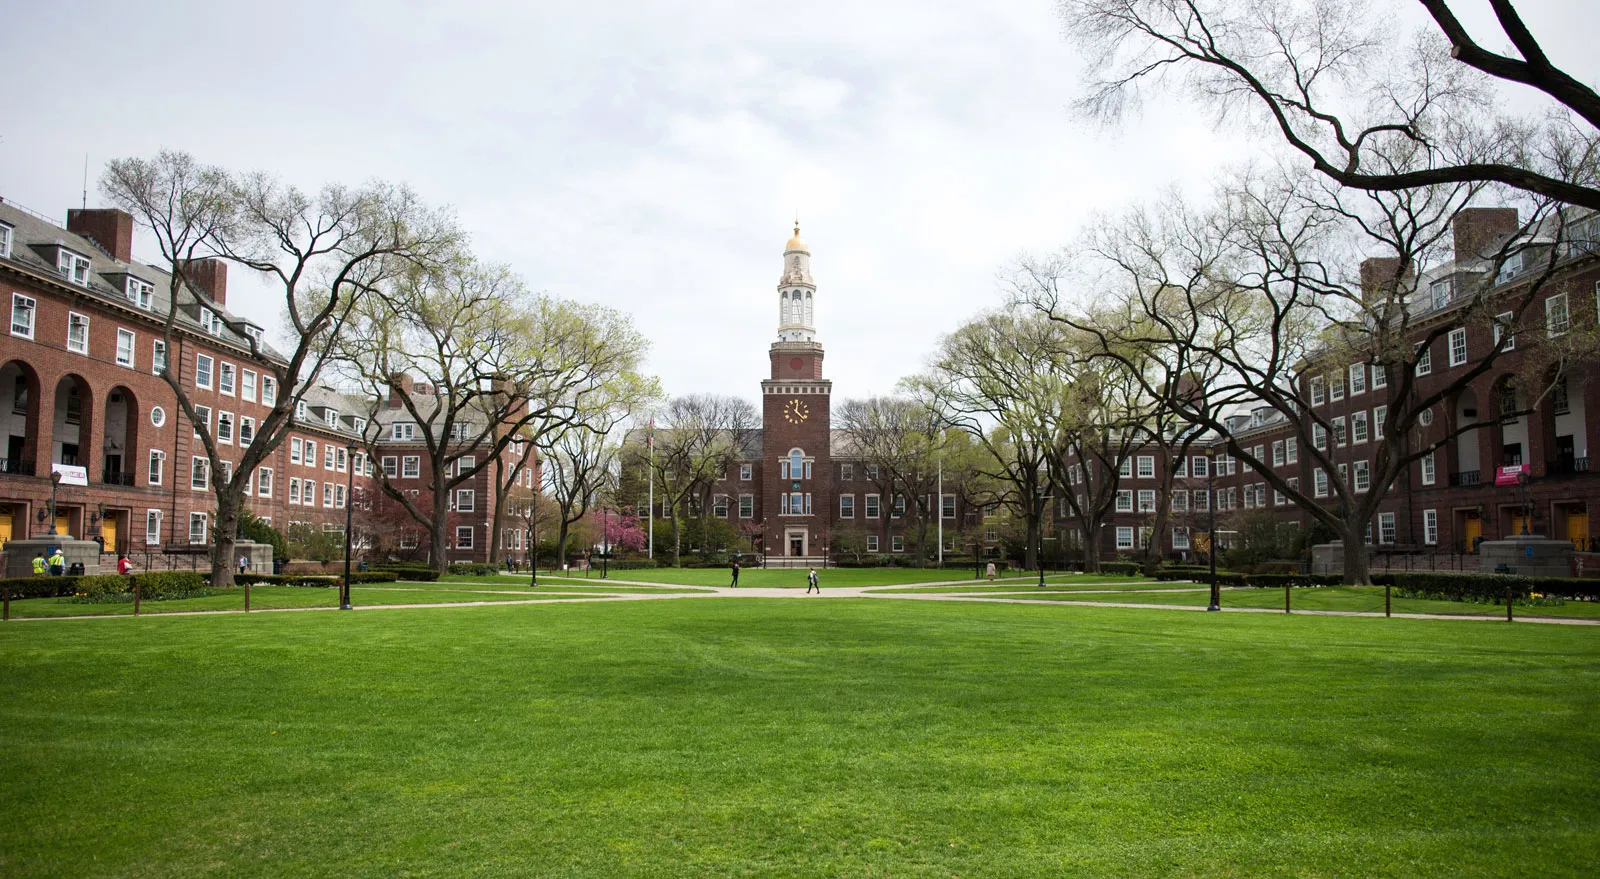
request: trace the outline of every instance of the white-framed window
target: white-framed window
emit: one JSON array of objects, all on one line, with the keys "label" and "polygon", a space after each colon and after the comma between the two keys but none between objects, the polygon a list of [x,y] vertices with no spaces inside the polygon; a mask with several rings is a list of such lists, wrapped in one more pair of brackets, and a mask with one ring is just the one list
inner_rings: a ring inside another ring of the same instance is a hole
[{"label": "white-framed window", "polygon": [[1496,315],[1493,321],[1493,340],[1496,347],[1503,351],[1511,351],[1515,349],[1514,312],[1506,312]]},{"label": "white-framed window", "polygon": [[334,504],[336,508],[342,509],[346,507],[347,501],[345,485],[336,485],[335,490]]},{"label": "white-framed window", "polygon": [[254,417],[244,416],[240,416],[239,420],[238,441],[238,445],[242,448],[246,448],[253,442],[256,423]]},{"label": "white-framed window", "polygon": [[67,350],[75,353],[88,354],[89,334],[89,318],[85,315],[69,311],[66,344]]},{"label": "white-framed window", "polygon": [[1116,545],[1117,549],[1134,549],[1134,528],[1129,526],[1118,526],[1116,530]]},{"label": "white-framed window", "polygon": [[1198,512],[1208,512],[1210,508],[1210,495],[1208,491],[1203,489],[1197,489],[1192,491],[1192,498],[1194,510]]},{"label": "white-framed window", "polygon": [[1342,376],[1337,375],[1329,381],[1329,399],[1333,402],[1341,401],[1345,395],[1345,382]]},{"label": "white-framed window", "polygon": [[1190,543],[1189,528],[1181,526],[1174,526],[1172,532],[1172,546],[1174,550],[1186,550],[1190,548]]},{"label": "white-framed window", "polygon": [[1374,390],[1386,388],[1387,384],[1387,374],[1386,367],[1379,363],[1373,363],[1370,365],[1371,379],[1371,386]]},{"label": "white-framed window", "polygon": [[295,464],[299,464],[303,462],[304,441],[301,438],[295,437],[290,439],[290,463]]},{"label": "white-framed window", "polygon": [[259,497],[268,498],[272,497],[274,472],[272,468],[266,467],[258,468],[257,475],[257,493]]},{"label": "white-framed window", "polygon": [[191,490],[205,490],[209,488],[209,463],[207,458],[197,456],[193,456],[191,462]]},{"label": "white-framed window", "polygon": [[11,334],[22,338],[33,339],[36,320],[37,303],[35,299],[18,293],[12,293]]},{"label": "white-framed window", "polygon": [[1285,450],[1285,443],[1282,441],[1273,441],[1271,445],[1272,449],[1272,463],[1274,467],[1282,466],[1286,463]]},{"label": "white-framed window", "polygon": [[1431,374],[1431,349],[1423,343],[1417,343],[1416,361],[1415,368],[1415,375],[1420,376]]},{"label": "white-framed window", "polygon": [[399,461],[397,456],[382,456],[382,466],[385,476],[390,479],[394,479],[398,477],[399,467]]},{"label": "white-framed window", "polygon": [[1423,510],[1423,538],[1425,544],[1434,545],[1438,543],[1438,520],[1437,511],[1433,509]]},{"label": "white-framed window", "polygon": [[742,463],[739,468],[739,479],[742,481],[751,481],[753,478],[753,464],[747,463]]},{"label": "white-framed window", "polygon": [[257,373],[249,369],[240,369],[240,378],[239,396],[243,400],[255,403],[257,386]]},{"label": "white-framed window", "polygon": [[318,448],[317,443],[308,439],[305,442],[305,457],[304,462],[305,466],[315,469],[318,465]]},{"label": "white-framed window", "polygon": [[1323,405],[1326,401],[1324,385],[1324,378],[1321,376],[1311,376],[1308,383],[1310,392],[1311,402],[1313,406]]},{"label": "white-framed window", "polygon": [[276,382],[274,378],[264,375],[261,379],[261,403],[266,406],[274,406],[276,403]]},{"label": "white-framed window", "polygon": [[194,439],[202,439],[202,429],[209,429],[211,424],[211,411],[209,407],[203,406],[194,406],[195,412],[197,418],[198,424],[194,426]]},{"label": "white-framed window", "polygon": [[1328,473],[1324,470],[1319,468],[1314,470],[1314,496],[1317,498],[1324,498],[1328,496],[1329,490]]},{"label": "white-framed window", "polygon": [[1290,437],[1285,440],[1286,450],[1286,463],[1295,465],[1298,461],[1298,439],[1295,437]]},{"label": "white-framed window", "polygon": [[1326,428],[1319,424],[1314,424],[1312,428],[1313,436],[1313,444],[1316,449],[1325,451],[1327,448],[1327,433]]},{"label": "white-framed window", "polygon": [[1260,445],[1253,446],[1252,453],[1251,452],[1253,458],[1264,463],[1268,459],[1266,459],[1264,446]]},{"label": "white-framed window", "polygon": [[288,503],[296,505],[300,503],[302,491],[301,488],[301,479],[292,476],[289,480],[289,488]]},{"label": "white-framed window", "polygon": [[956,518],[956,495],[952,494],[946,494],[941,496],[941,510],[940,514],[942,519],[952,519]]},{"label": "white-framed window", "polygon": [[1549,337],[1556,337],[1564,334],[1570,329],[1570,317],[1566,293],[1560,293],[1548,297],[1545,301],[1545,307],[1547,330]]},{"label": "white-framed window", "polygon": [[893,499],[891,511],[891,518],[900,518],[904,516],[906,509],[906,499],[904,495],[896,495]]},{"label": "white-framed window", "polygon": [[1352,442],[1358,444],[1368,442],[1368,414],[1366,410],[1359,410],[1351,414]]},{"label": "white-framed window", "polygon": [[1138,505],[1137,512],[1154,512],[1156,508],[1155,490],[1142,489],[1138,491],[1137,499]]},{"label": "white-framed window", "polygon": [[1175,479],[1184,479],[1188,478],[1187,460],[1182,456],[1177,456],[1172,463],[1172,474]]},{"label": "white-framed window", "polygon": [[13,237],[13,226],[4,223],[0,223],[0,257],[10,257],[11,253]]},{"label": "white-framed window", "polygon": [[1436,481],[1436,465],[1434,452],[1430,452],[1419,459],[1420,473],[1420,481],[1422,485],[1434,485]]},{"label": "white-framed window", "polygon": [[152,370],[153,374],[158,375],[164,373],[167,367],[167,348],[165,340],[154,340],[152,351]]},{"label": "white-framed window", "polygon": [[1119,461],[1118,470],[1119,476],[1123,478],[1131,478],[1133,474],[1133,462],[1131,458],[1125,457]]},{"label": "white-framed window", "polygon": [[841,471],[841,481],[853,481],[853,463],[843,463],[840,465]]},{"label": "white-framed window", "polygon": [[1450,331],[1448,335],[1449,359],[1449,365],[1453,367],[1463,365],[1467,362],[1467,334],[1465,328],[1459,328]]},{"label": "white-framed window", "polygon": [[324,422],[327,427],[333,428],[337,428],[339,420],[339,411],[329,408],[325,408],[324,415]]},{"label": "white-framed window", "polygon": [[233,471],[233,463],[229,461],[219,461],[218,478],[219,484],[226,485],[232,483]]},{"label": "white-framed window", "polygon": [[317,498],[316,493],[317,483],[313,480],[303,480],[302,487],[302,499],[303,505],[310,506],[317,506]]},{"label": "white-framed window", "polygon": [[208,521],[207,514],[203,512],[191,512],[189,523],[189,544],[194,545],[206,544],[207,540],[207,529]]},{"label": "white-framed window", "polygon": [[474,529],[470,526],[457,526],[455,533],[455,541],[457,549],[474,549]]},{"label": "white-framed window", "polygon": [[195,384],[198,388],[211,389],[213,385],[213,379],[214,361],[212,357],[202,354],[196,354]]},{"label": "white-framed window", "polygon": [[90,261],[88,257],[63,248],[58,248],[58,270],[63,277],[75,284],[87,287],[89,282]]},{"label": "white-framed window", "polygon": [[1117,491],[1115,503],[1115,510],[1118,512],[1132,512],[1134,503],[1133,496],[1133,490],[1129,489],[1121,489]]},{"label": "white-framed window", "polygon": [[880,496],[877,494],[868,494],[864,496],[864,517],[870,519],[876,519],[880,517]]},{"label": "white-framed window", "polygon": [[322,505],[327,508],[331,508],[335,506],[335,485],[331,482],[323,482],[323,496]]},{"label": "white-framed window", "polygon": [[1208,475],[1208,465],[1207,458],[1203,455],[1192,456],[1191,467],[1191,471],[1196,478],[1206,478]]},{"label": "white-framed window", "polygon": [[1394,544],[1396,540],[1396,518],[1394,512],[1380,512],[1379,517],[1379,543],[1384,544]]},{"label": "white-framed window", "polygon": [[752,519],[754,510],[754,496],[751,494],[741,494],[739,500],[739,518],[744,519]]},{"label": "white-framed window", "polygon": [[307,403],[303,400],[299,400],[295,402],[295,413],[294,418],[296,422],[305,422],[308,417],[309,408]]},{"label": "white-framed window", "polygon": [[335,446],[330,443],[324,446],[324,460],[323,465],[325,469],[332,471],[336,469],[336,460],[337,450]]},{"label": "white-framed window", "polygon": [[1171,495],[1170,504],[1171,512],[1176,513],[1183,513],[1188,511],[1189,496],[1187,491],[1183,490],[1174,490]]},{"label": "white-framed window", "polygon": [[335,449],[336,453],[336,470],[339,472],[346,472],[348,467],[348,449],[340,447]]},{"label": "white-framed window", "polygon": [[840,507],[839,518],[854,518],[855,514],[855,498],[853,494],[841,494],[839,499]]},{"label": "white-framed window", "polygon": [[391,439],[397,441],[412,441],[415,437],[416,424],[405,422],[396,422],[391,425]]},{"label": "white-framed window", "polygon": [[1359,460],[1354,463],[1355,491],[1359,493],[1367,491],[1370,487],[1370,481],[1369,462],[1366,460]]},{"label": "white-framed window", "polygon": [[1153,456],[1144,456],[1142,455],[1137,457],[1137,472],[1138,478],[1153,478],[1155,474],[1154,462],[1155,460]]},{"label": "white-framed window", "polygon": [[150,450],[148,458],[148,470],[147,481],[149,485],[156,486],[162,485],[164,477],[164,464],[166,453],[160,450]]},{"label": "white-framed window", "polygon": [[899,535],[893,535],[891,538],[891,552],[899,553],[904,551],[904,546],[903,537]]},{"label": "white-framed window", "polygon": [[879,551],[879,539],[877,535],[867,535],[866,542],[867,551],[875,553]]},{"label": "white-framed window", "polygon": [[1339,416],[1332,419],[1332,423],[1335,446],[1346,446],[1348,439],[1346,425],[1346,418],[1343,416]]},{"label": "white-framed window", "polygon": [[1342,463],[1338,465],[1338,478],[1341,485],[1347,488],[1350,486],[1349,473],[1349,464]]},{"label": "white-framed window", "polygon": [[420,456],[403,456],[402,463],[402,478],[418,478],[420,475]]},{"label": "white-framed window", "polygon": [[1372,411],[1372,433],[1374,441],[1380,441],[1384,439],[1386,422],[1387,406],[1376,406]]},{"label": "white-framed window", "polygon": [[150,545],[160,545],[162,537],[162,511],[158,509],[147,509],[145,544]]},{"label": "white-framed window", "polygon": [[475,512],[475,490],[471,489],[458,489],[456,493],[456,504],[458,512]]},{"label": "white-framed window", "polygon": [[218,443],[231,445],[233,441],[233,414],[225,411],[219,411],[216,426],[216,439]]},{"label": "white-framed window", "polygon": [[136,338],[134,332],[121,328],[117,328],[116,363],[121,366],[130,367],[135,366],[136,346]]},{"label": "white-framed window", "polygon": [[1349,392],[1352,397],[1366,391],[1366,380],[1367,376],[1365,364],[1353,364],[1347,368],[1349,388]]}]

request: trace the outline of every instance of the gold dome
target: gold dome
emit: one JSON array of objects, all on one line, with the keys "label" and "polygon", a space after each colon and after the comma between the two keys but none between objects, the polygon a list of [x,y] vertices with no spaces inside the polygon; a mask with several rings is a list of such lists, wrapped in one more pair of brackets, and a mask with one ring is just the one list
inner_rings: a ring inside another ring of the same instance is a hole
[{"label": "gold dome", "polygon": [[800,230],[798,221],[796,221],[794,229],[794,235],[787,243],[785,248],[786,252],[791,251],[808,251],[806,244],[800,237]]}]

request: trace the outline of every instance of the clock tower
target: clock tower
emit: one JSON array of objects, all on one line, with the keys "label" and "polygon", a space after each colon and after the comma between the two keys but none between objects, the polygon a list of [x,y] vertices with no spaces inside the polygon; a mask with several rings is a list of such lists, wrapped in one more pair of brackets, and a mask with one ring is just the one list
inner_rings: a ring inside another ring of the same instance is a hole
[{"label": "clock tower", "polygon": [[810,252],[800,236],[797,221],[794,236],[785,244],[782,273],[777,287],[780,308],[777,340],[770,346],[771,378],[762,382],[763,406],[763,470],[764,550],[769,557],[822,557],[830,550],[834,479],[831,466],[831,382],[822,377],[823,347],[816,340],[814,310],[816,288],[810,272]]}]

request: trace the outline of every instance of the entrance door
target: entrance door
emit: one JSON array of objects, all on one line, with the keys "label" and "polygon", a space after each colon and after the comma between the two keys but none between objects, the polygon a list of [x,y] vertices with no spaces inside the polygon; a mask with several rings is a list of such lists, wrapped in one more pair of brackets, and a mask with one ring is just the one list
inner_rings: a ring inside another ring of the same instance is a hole
[{"label": "entrance door", "polygon": [[58,512],[55,521],[55,532],[59,535],[66,536],[70,534],[70,528],[69,517],[67,513]]},{"label": "entrance door", "polygon": [[789,555],[796,557],[804,556],[804,538],[800,535],[790,535],[789,540]]},{"label": "entrance door", "polygon": [[0,550],[3,550],[4,546],[13,537],[12,524],[13,520],[10,508],[0,508]]},{"label": "entrance door", "polygon": [[1477,543],[1482,533],[1482,523],[1478,514],[1474,511],[1465,512],[1463,532],[1465,552],[1475,552]]},{"label": "entrance door", "polygon": [[117,534],[119,521],[116,515],[108,513],[102,520],[101,529],[101,534],[103,541],[103,552],[117,553]]},{"label": "entrance door", "polygon": [[1582,511],[1568,511],[1567,516],[1567,538],[1573,542],[1575,548],[1579,551],[1587,551],[1589,538],[1588,527],[1588,518],[1586,510]]},{"label": "entrance door", "polygon": [[1524,534],[1524,517],[1519,514],[1512,514],[1510,522],[1510,530],[1508,536],[1517,536]]}]

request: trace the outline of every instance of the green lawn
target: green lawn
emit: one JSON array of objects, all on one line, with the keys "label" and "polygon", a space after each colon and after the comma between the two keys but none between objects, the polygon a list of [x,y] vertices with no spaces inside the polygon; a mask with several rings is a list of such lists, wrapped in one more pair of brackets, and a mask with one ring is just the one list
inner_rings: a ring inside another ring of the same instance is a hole
[{"label": "green lawn", "polygon": [[[564,588],[508,591],[418,588],[435,584],[397,584],[352,587],[352,605],[361,606],[448,603],[482,601],[511,601],[567,597],[585,597],[595,594],[589,590]],[[83,604],[56,597],[12,601],[11,616],[18,618],[112,615],[133,615],[133,602]],[[251,590],[251,608],[256,611],[287,608],[336,607],[339,601],[338,589],[271,586],[253,586]],[[166,601],[144,601],[140,609],[142,614],[206,611],[240,611],[244,608],[243,589],[230,588],[217,595]]]},{"label": "green lawn", "polygon": [[879,600],[797,601],[726,599],[108,620],[0,625],[1,876],[964,876],[1589,876],[1600,859],[1600,636],[1594,629],[1302,616],[1171,614],[1119,609]]},{"label": "green lawn", "polygon": [[[968,569],[827,568],[817,570],[823,587],[886,586],[934,582],[964,581],[981,582],[972,578],[972,571]],[[610,571],[611,578],[628,581],[679,585],[727,587],[730,583],[731,571],[727,568],[703,569],[683,568],[657,568],[637,570]],[[807,569],[777,569],[743,568],[739,580],[741,587],[781,588],[790,587],[802,589],[806,587]],[[1037,573],[1007,578],[1013,585],[1037,580]],[[591,583],[599,579],[597,570],[592,573]]]},{"label": "green lawn", "polygon": [[1068,577],[1047,576],[1045,589],[1038,589],[1036,580],[1027,582],[1010,581],[993,584],[986,582],[955,586],[916,586],[873,590],[875,594],[934,594],[957,593],[984,594],[1016,594],[1021,595],[1063,591],[1183,590],[1202,588],[1197,584],[1186,582],[1167,582],[1119,577],[1077,575]]},{"label": "green lawn", "polygon": [[[1359,587],[1334,586],[1292,589],[1291,605],[1295,610],[1318,611],[1346,611],[1382,613],[1384,609],[1384,591],[1382,586]],[[1504,617],[1504,606],[1448,601],[1394,598],[1391,603],[1393,613],[1413,613]],[[1209,604],[1209,589],[1168,594],[1146,592],[1099,596],[1084,596],[1079,600],[1203,606]],[[1253,589],[1224,589],[1221,594],[1222,607],[1283,609],[1284,601],[1283,589]],[[1558,606],[1515,606],[1514,616],[1530,616],[1591,619],[1600,618],[1600,603],[1570,601]],[[1053,600],[1074,600],[1070,597],[1037,590],[1032,593],[1008,592],[1008,597]]]}]

